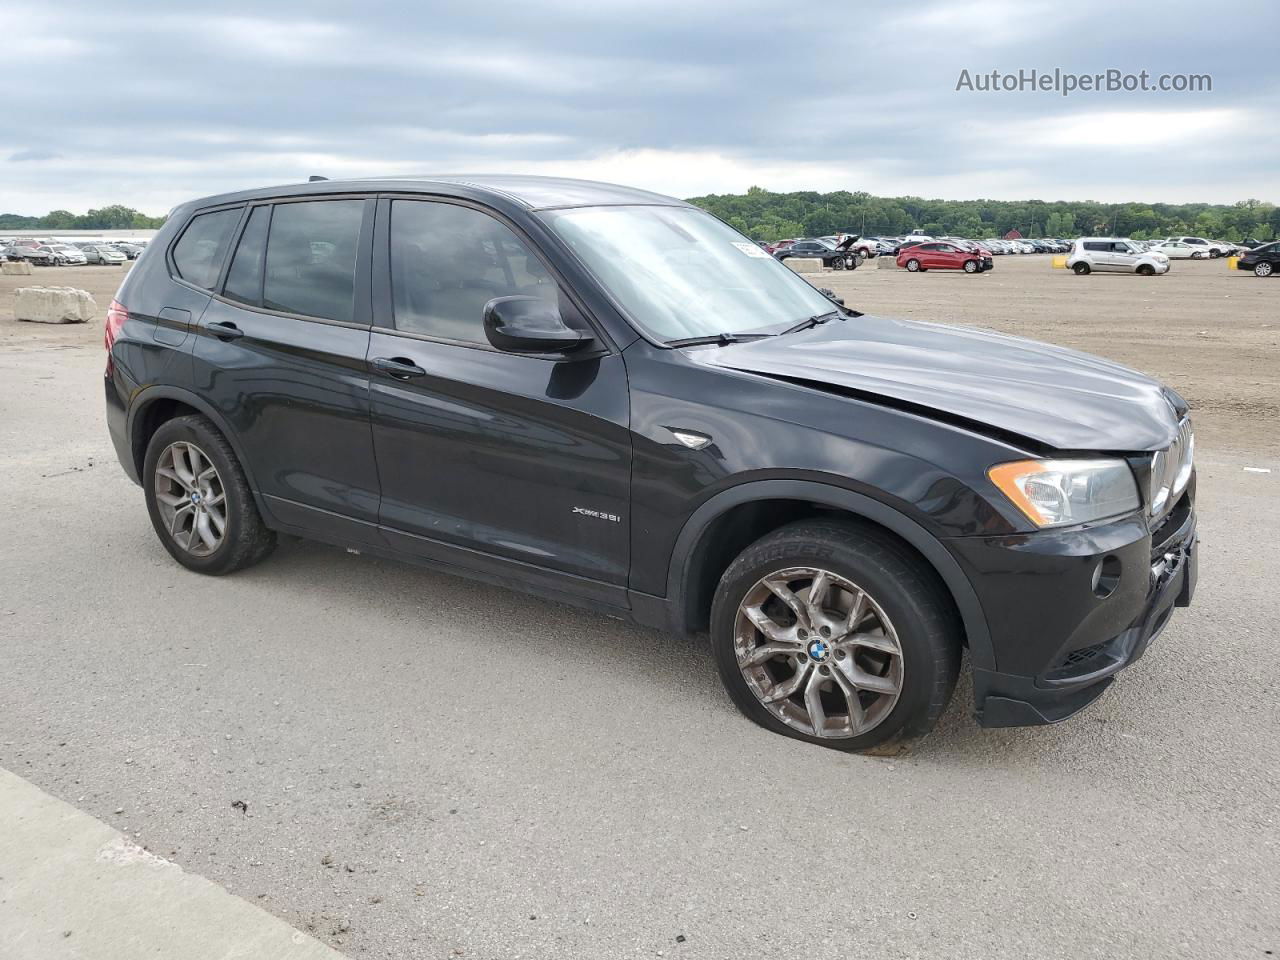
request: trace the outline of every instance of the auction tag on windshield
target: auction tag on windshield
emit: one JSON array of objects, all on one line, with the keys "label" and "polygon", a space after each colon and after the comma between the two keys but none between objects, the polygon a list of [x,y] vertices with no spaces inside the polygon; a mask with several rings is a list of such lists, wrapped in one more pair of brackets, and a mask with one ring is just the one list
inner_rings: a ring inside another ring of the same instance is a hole
[{"label": "auction tag on windshield", "polygon": [[759,258],[768,258],[769,254],[759,246],[751,243],[739,242],[733,242],[733,246],[737,247],[739,250],[748,256]]}]

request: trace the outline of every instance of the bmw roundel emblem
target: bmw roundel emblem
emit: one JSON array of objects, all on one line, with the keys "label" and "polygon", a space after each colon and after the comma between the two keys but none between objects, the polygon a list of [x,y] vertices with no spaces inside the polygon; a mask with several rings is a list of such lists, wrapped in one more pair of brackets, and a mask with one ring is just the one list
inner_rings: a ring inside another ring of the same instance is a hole
[{"label": "bmw roundel emblem", "polygon": [[824,640],[818,639],[814,639],[808,646],[807,651],[811,659],[816,662],[822,662],[829,658],[830,651],[830,647]]}]

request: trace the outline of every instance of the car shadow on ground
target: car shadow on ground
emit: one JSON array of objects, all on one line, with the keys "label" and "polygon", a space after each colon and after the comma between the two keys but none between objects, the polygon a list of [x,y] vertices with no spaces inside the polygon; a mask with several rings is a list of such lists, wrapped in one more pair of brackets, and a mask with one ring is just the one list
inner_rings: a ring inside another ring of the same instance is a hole
[{"label": "car shadow on ground", "polygon": [[[721,686],[705,635],[681,638],[584,610],[422,566],[367,556],[351,556],[331,547],[284,536],[277,551],[266,563],[236,575],[235,581],[252,583],[254,591],[320,591],[330,603],[373,610],[367,639],[376,639],[379,619],[388,624],[391,643],[403,642],[403,624],[430,615],[418,642],[429,641],[432,624],[462,630],[474,627],[504,655],[523,656],[538,652],[619,676],[619,689],[625,689],[628,675],[633,683],[666,685],[669,696],[689,697],[699,710],[710,709],[745,725],[751,722],[740,716]],[[1004,769],[1032,767],[1097,749],[1097,732],[1105,721],[1094,709],[1056,726],[994,730],[981,729],[973,717],[973,687],[967,656],[952,700],[931,736],[912,744],[903,754],[916,762],[942,766],[997,764]],[[1123,689],[1113,689],[1103,697],[1124,697]]]}]

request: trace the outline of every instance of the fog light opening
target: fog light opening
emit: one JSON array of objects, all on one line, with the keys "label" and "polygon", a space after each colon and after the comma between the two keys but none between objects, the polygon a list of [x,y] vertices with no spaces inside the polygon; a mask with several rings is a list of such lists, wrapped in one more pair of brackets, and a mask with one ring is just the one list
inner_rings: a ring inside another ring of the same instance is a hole
[{"label": "fog light opening", "polygon": [[1097,564],[1093,573],[1092,585],[1095,595],[1100,599],[1106,599],[1114,593],[1120,582],[1122,566],[1119,558],[1113,555],[1108,555]]}]

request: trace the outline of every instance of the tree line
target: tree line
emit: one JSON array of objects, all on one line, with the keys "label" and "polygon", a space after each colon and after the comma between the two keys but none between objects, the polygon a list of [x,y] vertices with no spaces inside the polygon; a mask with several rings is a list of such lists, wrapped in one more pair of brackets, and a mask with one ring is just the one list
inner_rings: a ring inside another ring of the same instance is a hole
[{"label": "tree line", "polygon": [[1073,238],[1086,235],[1113,235],[1144,239],[1184,234],[1235,242],[1246,240],[1268,241],[1280,236],[1280,212],[1275,205],[1250,198],[1230,205],[1142,203],[1109,204],[1087,201],[1051,201],[940,200],[915,197],[879,197],[863,192],[838,191],[777,193],[753,186],[744,194],[715,194],[689,199],[753,239],[771,241],[793,237],[830,235],[845,232],[874,236],[902,236],[917,228],[931,236],[1000,237],[1015,229],[1027,237]]},{"label": "tree line", "polygon": [[[1083,235],[1116,235],[1142,239],[1184,234],[1236,242],[1247,240],[1268,241],[1280,236],[1280,208],[1252,198],[1229,205],[1195,204],[1104,204],[1088,201],[927,200],[917,197],[877,197],[867,193],[845,191],[776,193],[754,186],[744,194],[715,194],[689,199],[753,239],[768,241],[804,236],[820,236],[847,232],[868,235],[901,236],[917,228],[927,234],[982,238],[1002,236],[1014,228],[1024,236],[1072,238]],[[98,230],[159,228],[165,217],[152,217],[124,205],[111,205],[80,214],[58,209],[40,217],[0,213],[0,229]]]},{"label": "tree line", "polygon": [[97,209],[90,209],[87,213],[78,215],[65,210],[55,210],[41,217],[26,216],[15,214],[0,214],[0,230],[7,229],[92,230],[125,229],[153,229],[161,226],[166,218],[149,216],[132,208],[121,205],[112,205]]}]

